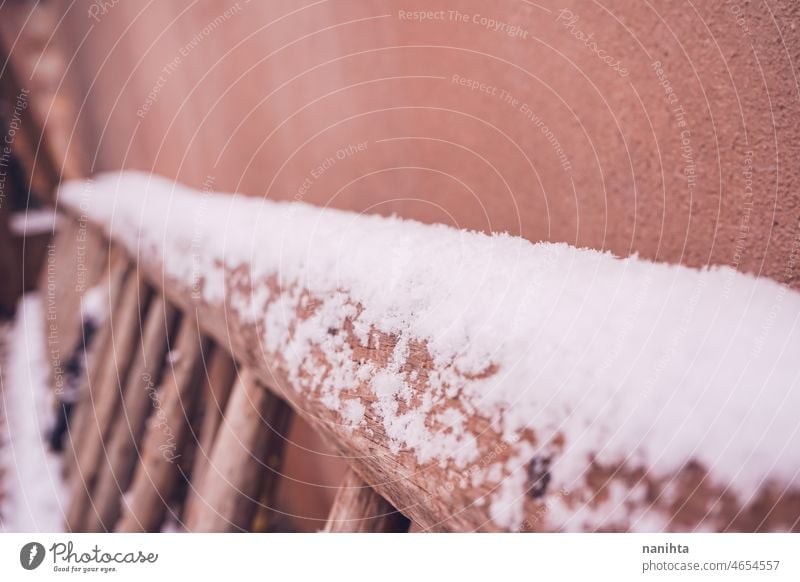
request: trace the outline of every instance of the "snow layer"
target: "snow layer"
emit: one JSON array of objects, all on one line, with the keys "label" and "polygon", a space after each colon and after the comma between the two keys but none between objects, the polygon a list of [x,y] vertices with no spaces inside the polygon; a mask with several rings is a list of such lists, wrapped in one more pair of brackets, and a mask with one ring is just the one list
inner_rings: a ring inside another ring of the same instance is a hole
[{"label": "snow layer", "polygon": [[6,532],[62,532],[65,493],[61,477],[61,459],[47,449],[46,436],[53,418],[53,404],[47,376],[49,368],[45,352],[45,321],[40,298],[35,294],[28,294],[20,300],[15,323],[11,332],[8,362],[3,365],[2,408],[5,420],[2,453],[0,457],[4,471],[2,486],[7,496],[3,501],[0,530]]},{"label": "snow layer", "polygon": [[10,220],[10,228],[13,234],[20,236],[31,236],[49,233],[53,233],[57,227],[57,215],[53,209],[47,210],[29,210],[13,213]]},{"label": "snow layer", "polygon": [[[370,413],[383,423],[393,451],[412,450],[420,462],[455,468],[475,485],[491,485],[490,514],[497,525],[514,529],[522,523],[527,467],[534,453],[550,456],[551,492],[580,488],[588,464],[644,466],[655,478],[671,476],[691,459],[708,468],[714,480],[747,502],[765,480],[797,485],[800,466],[797,412],[800,408],[800,295],[774,282],[722,268],[697,270],[556,244],[532,242],[504,234],[488,235],[392,218],[361,215],[306,205],[198,192],[155,176],[127,171],[64,185],[60,200],[102,224],[133,251],[162,261],[168,274],[191,284],[201,298],[212,303],[225,300],[245,318],[263,324],[266,350],[281,350],[292,370],[291,378],[297,390],[317,390],[327,406],[340,413],[343,424],[358,429],[366,411],[363,402],[341,397],[357,381],[369,382],[377,400]],[[391,362],[384,370],[354,363],[347,341],[328,330],[339,328],[346,317],[352,319],[360,341],[366,345],[372,329],[398,337]],[[502,466],[488,464],[473,435],[464,428],[464,414],[486,417],[514,451]],[[425,393],[415,401],[406,367],[411,339],[425,341],[435,364]],[[226,295],[230,270],[243,266],[254,282],[274,275],[288,292],[275,297],[265,285],[246,297]],[[323,304],[293,330],[288,325],[311,295]],[[334,372],[325,374],[311,347],[321,347]],[[533,428],[540,451],[519,435]],[[559,435],[565,444],[559,451],[549,446]],[[570,528],[568,516],[552,526]]]}]

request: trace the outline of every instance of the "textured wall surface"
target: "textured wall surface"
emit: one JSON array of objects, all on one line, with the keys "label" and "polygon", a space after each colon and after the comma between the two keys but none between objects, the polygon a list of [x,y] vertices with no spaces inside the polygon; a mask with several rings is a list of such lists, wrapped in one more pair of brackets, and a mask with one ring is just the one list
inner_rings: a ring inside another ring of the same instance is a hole
[{"label": "textured wall surface", "polygon": [[[534,240],[552,240],[692,265],[727,264],[797,286],[800,225],[797,58],[800,5],[790,0],[649,3],[506,0],[500,3],[423,1],[214,2],[204,0],[184,3],[76,2],[56,31],[71,57],[70,80],[84,105],[79,123],[92,128],[84,147],[96,170],[129,167],[151,170],[202,187],[409,217],[486,230],[507,230]],[[428,10],[423,20],[412,12]]]}]

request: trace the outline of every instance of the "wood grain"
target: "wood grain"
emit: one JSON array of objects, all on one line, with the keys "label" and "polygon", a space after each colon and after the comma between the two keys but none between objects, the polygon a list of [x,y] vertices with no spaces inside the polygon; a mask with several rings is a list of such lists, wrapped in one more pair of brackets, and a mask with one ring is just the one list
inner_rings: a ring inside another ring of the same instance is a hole
[{"label": "wood grain", "polygon": [[399,533],[408,531],[409,521],[362,480],[352,469],[346,475],[340,487],[324,531],[332,533],[367,533],[390,532]]},{"label": "wood grain", "polygon": [[159,530],[169,509],[169,504],[181,477],[178,460],[187,453],[186,446],[192,446],[191,433],[191,422],[200,399],[199,385],[203,367],[203,353],[207,346],[207,340],[198,333],[197,323],[193,317],[185,316],[181,322],[176,343],[172,347],[176,360],[165,374],[158,395],[154,397],[155,411],[149,418],[140,461],[137,467],[132,485],[123,497],[122,514],[115,527],[115,531],[128,532],[150,532]]},{"label": "wood grain", "polygon": [[201,390],[203,400],[199,439],[191,469],[191,486],[185,502],[184,513],[184,518],[187,523],[193,523],[201,501],[198,493],[204,490],[204,485],[210,464],[210,459],[219,427],[223,420],[224,414],[228,401],[236,380],[236,366],[234,360],[221,346],[214,345],[209,364]]},{"label": "wood grain", "polygon": [[[93,413],[93,401],[99,394],[95,380],[103,375],[110,364],[112,352],[112,318],[108,316],[100,327],[89,351],[84,356],[85,370],[80,382],[78,401],[70,423],[69,440],[70,444],[65,451],[64,467],[67,481],[83,481],[78,471],[77,462],[78,454],[90,432]],[[131,266],[126,255],[118,248],[108,255],[106,274],[101,283],[104,303],[113,313],[121,302],[121,290],[131,270]]]},{"label": "wood grain", "polygon": [[191,531],[208,532],[245,531],[249,529],[264,489],[273,490],[279,474],[284,438],[290,418],[290,409],[283,401],[266,391],[251,373],[244,371],[236,383],[225,411],[225,415],[214,444],[209,465],[198,494],[198,501],[185,526]]},{"label": "wood grain", "polygon": [[147,420],[153,410],[152,396],[158,385],[168,349],[168,338],[172,336],[177,318],[176,310],[159,295],[149,310],[144,328],[143,339],[137,349],[136,359],[129,375],[119,416],[108,439],[106,462],[100,464],[96,488],[91,492],[95,511],[90,514],[86,527],[89,531],[111,530],[119,517],[121,509],[121,497],[130,485],[139,455]]},{"label": "wood grain", "polygon": [[109,317],[111,332],[110,360],[99,375],[91,380],[94,384],[90,401],[90,412],[84,418],[88,428],[77,454],[77,468],[80,478],[73,485],[70,498],[71,502],[67,518],[68,525],[71,531],[81,531],[85,529],[92,503],[91,497],[97,475],[106,456],[107,439],[119,411],[123,388],[126,384],[141,326],[140,319],[150,293],[145,284],[138,279],[126,283],[119,309],[118,318]]}]

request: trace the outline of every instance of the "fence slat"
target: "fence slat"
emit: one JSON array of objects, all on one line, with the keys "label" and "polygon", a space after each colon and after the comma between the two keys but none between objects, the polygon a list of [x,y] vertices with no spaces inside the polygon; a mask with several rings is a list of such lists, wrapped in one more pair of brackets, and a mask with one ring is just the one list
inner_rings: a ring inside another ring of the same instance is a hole
[{"label": "fence slat", "polygon": [[233,389],[214,443],[207,473],[198,494],[197,508],[187,521],[187,528],[191,531],[211,532],[248,530],[259,506],[259,499],[265,487],[272,490],[276,483],[285,442],[284,438],[291,416],[291,411],[287,404],[261,386],[250,372],[243,371]]},{"label": "fence slat", "polygon": [[168,339],[171,335],[177,319],[176,309],[159,295],[150,307],[145,325],[142,343],[139,347],[136,360],[131,369],[124,394],[122,415],[114,425],[108,443],[108,462],[102,465],[93,497],[96,512],[91,515],[86,528],[91,531],[112,528],[119,518],[121,507],[121,495],[130,485],[138,457],[141,440],[145,432],[147,418],[153,408],[152,401],[168,349]]},{"label": "fence slat", "polygon": [[351,469],[345,476],[337,494],[324,531],[329,532],[361,533],[376,532],[407,532],[409,527],[409,520],[370,487]]},{"label": "fence slat", "polygon": [[86,420],[89,426],[87,435],[77,453],[77,466],[79,479],[73,481],[71,503],[67,518],[69,528],[73,531],[84,531],[92,502],[91,497],[99,467],[105,456],[106,438],[115,418],[121,399],[122,388],[126,383],[139,335],[141,314],[150,292],[141,280],[126,282],[119,310],[119,319],[110,318],[111,328],[111,360],[103,369],[103,373],[92,380],[95,384],[92,391],[91,414]]},{"label": "fence slat", "polygon": [[95,380],[103,375],[106,368],[111,365],[112,344],[111,339],[112,321],[111,312],[115,312],[122,299],[122,288],[131,269],[127,258],[120,249],[113,249],[108,258],[108,277],[100,284],[104,286],[104,296],[107,300],[106,305],[109,309],[109,313],[95,338],[89,351],[85,356],[86,370],[81,380],[80,393],[70,424],[69,434],[71,446],[66,448],[64,464],[67,482],[81,479],[80,475],[76,475],[77,467],[77,453],[82,447],[89,433],[93,411],[92,404],[96,395],[94,391],[96,387]]},{"label": "fence slat", "polygon": [[200,439],[196,450],[191,472],[191,485],[185,504],[184,516],[187,522],[193,519],[199,503],[198,491],[202,490],[209,464],[215,438],[236,379],[236,364],[232,357],[219,345],[215,345],[209,360],[208,372],[205,377],[202,390],[203,398],[202,420],[200,426]]},{"label": "fence slat", "polygon": [[157,531],[162,524],[180,475],[178,459],[184,454],[190,431],[190,424],[199,400],[199,385],[202,372],[204,351],[207,347],[207,341],[198,331],[196,319],[184,314],[172,353],[177,360],[165,373],[156,400],[155,411],[149,418],[140,461],[136,469],[131,487],[123,496],[122,515],[115,527],[116,531],[126,532]]}]

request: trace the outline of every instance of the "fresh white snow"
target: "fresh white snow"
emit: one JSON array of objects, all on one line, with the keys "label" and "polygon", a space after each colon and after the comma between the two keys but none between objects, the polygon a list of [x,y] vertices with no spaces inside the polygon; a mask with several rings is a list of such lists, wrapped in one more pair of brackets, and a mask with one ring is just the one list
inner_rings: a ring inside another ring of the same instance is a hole
[{"label": "fresh white snow", "polygon": [[81,313],[83,321],[92,320],[96,326],[100,326],[106,317],[108,309],[108,298],[107,291],[101,283],[85,291],[81,298]]},{"label": "fresh white snow", "polygon": [[[769,280],[742,274],[726,267],[697,270],[556,244],[532,242],[504,234],[487,235],[443,226],[224,194],[201,193],[158,177],[131,171],[64,185],[59,200],[101,224],[135,254],[162,261],[167,274],[193,286],[199,299],[212,303],[226,301],[241,317],[264,324],[263,347],[286,357],[296,390],[312,390],[354,430],[361,426],[367,404],[342,395],[358,381],[368,382],[376,398],[370,413],[382,422],[393,451],[412,450],[420,463],[436,463],[464,476],[462,481],[493,487],[485,502],[496,525],[514,529],[522,523],[528,463],[534,453],[552,455],[550,492],[580,488],[591,459],[606,466],[643,466],[656,478],[669,478],[691,459],[705,466],[715,484],[728,488],[745,504],[768,479],[785,487],[798,485],[800,464],[797,412],[800,408],[800,294]],[[366,344],[373,329],[397,337],[392,359],[384,369],[356,362],[344,334],[329,334],[351,318],[360,342]],[[509,460],[489,464],[464,420],[474,414],[488,419],[512,450]],[[415,400],[406,366],[412,340],[425,342],[434,363],[424,393]],[[557,499],[548,510],[552,528],[581,529],[602,522],[609,507],[582,511],[579,524]],[[238,290],[232,270],[242,266],[253,282],[276,276],[283,290],[278,296],[264,283],[245,295]],[[301,322],[293,316],[310,296],[323,303]],[[320,369],[313,348],[321,350],[334,369],[327,375]],[[524,436],[526,428],[535,431],[537,448]],[[551,445],[561,435],[564,449]]]},{"label": "fresh white snow", "polygon": [[65,494],[61,476],[61,458],[49,451],[46,442],[46,434],[51,427],[54,411],[48,380],[49,365],[46,358],[44,329],[45,323],[40,297],[36,294],[27,294],[20,300],[14,325],[9,338],[8,361],[3,363],[0,409],[4,415],[2,446],[0,450],[0,462],[3,468],[2,487],[5,494],[0,511],[0,532],[60,532],[64,530],[63,519]]},{"label": "fresh white snow", "polygon": [[13,213],[10,218],[10,228],[12,233],[18,236],[32,236],[40,234],[51,233],[55,231],[58,225],[57,220],[57,215],[53,209],[45,209],[43,210],[29,210]]}]

